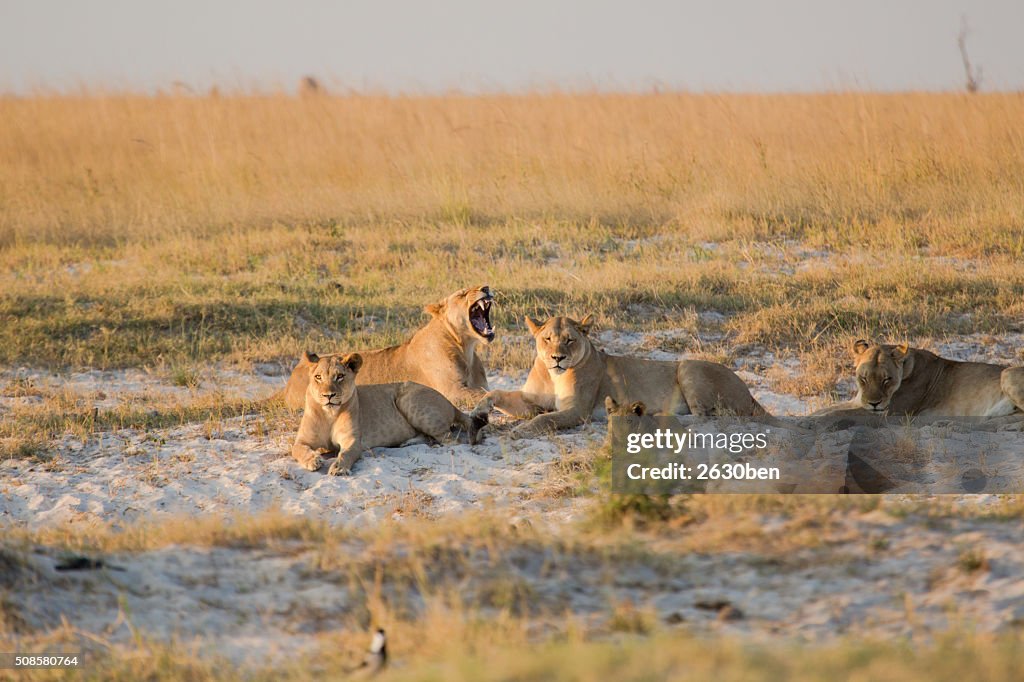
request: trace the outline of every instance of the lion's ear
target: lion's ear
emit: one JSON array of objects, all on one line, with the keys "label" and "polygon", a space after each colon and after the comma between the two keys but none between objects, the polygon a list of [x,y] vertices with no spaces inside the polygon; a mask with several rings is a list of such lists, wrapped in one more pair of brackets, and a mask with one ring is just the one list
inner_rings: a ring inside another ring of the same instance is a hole
[{"label": "lion's ear", "polygon": [[897,345],[893,348],[892,353],[892,357],[896,360],[900,360],[904,359],[907,355],[909,350],[909,344],[905,343]]},{"label": "lion's ear", "polygon": [[440,317],[445,309],[447,301],[443,300],[439,302],[429,304],[424,307],[424,311],[434,317]]},{"label": "lion's ear", "polygon": [[593,324],[594,320],[594,314],[587,314],[577,325],[578,329],[584,334],[588,334]]},{"label": "lion's ear", "polygon": [[641,401],[635,401],[630,407],[630,412],[638,416],[643,416],[646,411],[646,405]]},{"label": "lion's ear", "polygon": [[363,363],[363,357],[358,353],[352,353],[342,358],[342,364],[349,368],[353,373],[357,373],[360,369]]},{"label": "lion's ear", "polygon": [[618,403],[610,396],[606,396],[605,401],[605,409],[607,413],[610,417],[618,407]]},{"label": "lion's ear", "polygon": [[902,379],[906,379],[910,378],[913,372],[915,363],[914,360],[915,355],[907,353],[903,356],[902,369]]},{"label": "lion's ear", "polygon": [[319,356],[311,351],[307,350],[304,353],[303,358],[307,363],[311,364],[315,364],[319,362]]},{"label": "lion's ear", "polygon": [[861,339],[857,339],[853,344],[851,349],[854,356],[858,356],[869,348],[871,344],[867,340]]},{"label": "lion's ear", "polygon": [[536,336],[544,324],[533,319],[529,316],[525,316],[524,320],[530,332],[534,336]]}]

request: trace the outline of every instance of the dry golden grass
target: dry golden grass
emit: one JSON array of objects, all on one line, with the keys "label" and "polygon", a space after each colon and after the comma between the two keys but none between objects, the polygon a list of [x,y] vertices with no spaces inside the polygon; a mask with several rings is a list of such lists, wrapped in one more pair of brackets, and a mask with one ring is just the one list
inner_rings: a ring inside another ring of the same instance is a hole
[{"label": "dry golden grass", "polygon": [[203,421],[208,437],[220,431],[225,420],[242,415],[250,415],[254,420],[250,427],[253,436],[262,437],[272,432],[297,428],[298,418],[276,402],[230,398],[218,393],[200,395],[185,401],[175,401],[161,395],[121,395],[117,407],[100,409],[95,406],[96,394],[76,393],[67,389],[37,389],[15,380],[7,387],[6,394],[32,391],[41,401],[10,408],[0,421],[0,457],[35,457],[44,460],[61,454],[58,440],[66,435],[84,444],[100,433],[125,429],[154,430]]},{"label": "dry golden grass", "polygon": [[[667,323],[629,313],[628,304],[644,305],[675,320],[696,309],[728,312],[729,343],[704,350],[718,357],[735,341],[794,347],[812,339],[825,344],[856,334],[887,336],[1008,330],[1024,315],[1024,276],[1017,264],[1024,252],[1024,99],[1017,95],[564,95],[479,97],[148,97],[129,95],[0,99],[0,320],[0,362],[40,365],[124,366],[165,362],[186,366],[218,357],[241,361],[295,356],[305,346],[368,346],[397,341],[421,322],[421,305],[467,283],[487,280],[502,293],[499,324],[514,330],[524,313],[597,311],[607,326],[648,327]],[[503,332],[494,352],[496,368],[521,368],[530,351]],[[838,267],[806,258],[816,248],[844,258]]]},{"label": "dry golden grass", "polygon": [[831,345],[818,345],[796,355],[799,364],[791,371],[782,365],[775,365],[767,368],[766,375],[774,392],[801,396],[835,395],[837,384],[844,376],[849,374],[849,354],[842,349]]},{"label": "dry golden grass", "polygon": [[[987,505],[966,505],[953,496],[743,495],[700,495],[679,496],[672,501],[682,523],[639,526],[625,514],[609,524],[606,517],[581,519],[561,529],[540,523],[511,523],[503,508],[430,518],[414,515],[368,527],[338,528],[320,520],[282,512],[155,519],[151,522],[70,524],[29,529],[11,527],[5,530],[5,548],[39,545],[93,553],[143,552],[174,546],[280,549],[285,543],[317,548],[322,557],[320,566],[371,566],[379,559],[396,553],[417,574],[436,560],[438,550],[471,554],[475,548],[486,547],[497,558],[510,548],[526,545],[588,551],[598,547],[609,556],[649,551],[673,554],[751,551],[782,555],[796,548],[818,546],[833,526],[877,512],[896,518],[912,517],[926,525],[958,519],[1016,523],[1024,516],[1024,495],[1005,495]],[[759,523],[768,516],[780,521],[768,532]],[[605,490],[594,498],[602,504],[609,498]],[[817,530],[809,533],[794,532],[811,526]],[[349,552],[350,545],[359,545],[361,552]]]},{"label": "dry golden grass", "polygon": [[1021,209],[1024,97],[1017,95],[856,94],[768,96],[660,94],[390,98],[363,96],[296,98],[282,96],[200,97],[111,96],[7,98],[1,102],[4,209],[0,222],[3,243],[106,245],[242,232],[276,222],[331,225],[407,219],[484,226],[516,218],[649,226],[674,220],[690,224],[703,239],[808,234],[822,240],[856,244],[861,240],[915,248],[927,243],[960,253],[984,254],[990,246],[1021,249],[1024,243],[1012,226]]},{"label": "dry golden grass", "polygon": [[[1024,302],[1024,95],[545,95],[476,97],[268,96],[192,97],[95,96],[0,98],[0,363],[38,366],[163,367],[177,386],[201,385],[209,362],[285,360],[304,349],[366,348],[399,341],[423,321],[421,305],[464,285],[489,282],[498,291],[498,340],[488,351],[488,366],[500,372],[526,372],[533,352],[521,329],[522,315],[596,312],[602,329],[687,330],[688,338],[651,340],[649,348],[732,360],[746,343],[805,360],[803,374],[769,376],[778,391],[811,395],[833,391],[851,337],[936,338],[963,333],[1021,331]],[[381,679],[870,679],[1015,679],[1021,663],[1020,638],[968,636],[924,646],[852,641],[817,647],[761,647],[724,637],[709,641],[654,629],[643,604],[612,604],[617,641],[590,642],[585,627],[560,622],[561,636],[537,643],[514,613],[534,601],[529,585],[500,575],[479,585],[481,601],[510,615],[489,621],[438,587],[417,619],[403,622],[374,588],[375,561],[427,594],[429,570],[468,570],[467,552],[486,551],[501,563],[524,544],[550,549],[564,560],[658,560],[658,556],[746,551],[772,556],[819,547],[823,534],[843,532],[840,515],[875,509],[932,520],[971,514],[1019,522],[1024,503],[1016,496],[986,507],[958,507],[953,501],[816,496],[699,496],[631,506],[598,500],[592,522],[559,535],[476,515],[439,522],[419,518],[419,493],[384,501],[409,519],[356,534],[292,516],[188,520],[123,528],[66,526],[31,532],[6,529],[5,540],[24,550],[33,543],[92,552],[134,552],[176,544],[246,547],[318,547],[319,567],[343,572],[365,597],[352,620],[386,620],[406,665]],[[97,430],[165,427],[196,419],[211,423],[262,407],[212,396],[180,406],[134,399],[116,410],[95,413],[83,396],[44,391],[16,382],[2,391],[43,401],[3,413],[0,454],[38,455],[62,433],[86,439]],[[280,670],[244,673],[178,645],[140,640],[83,670],[80,679],[199,679],[336,677],[365,642],[325,643],[325,656]],[[555,498],[589,494],[603,463],[597,452],[579,451],[555,466],[535,494]],[[0,595],[0,643],[20,625]],[[958,564],[967,572],[987,559],[966,549]],[[711,324],[698,314],[711,310],[727,316]],[[767,514],[784,519],[769,531],[761,522]],[[719,341],[696,338],[708,329],[724,334]],[[885,543],[862,537],[866,552]],[[625,637],[624,632],[653,632],[649,639]]]},{"label": "dry golden grass", "polygon": [[[816,561],[829,557],[827,546],[842,545],[855,562],[871,551],[887,551],[886,546],[831,522],[841,514],[854,522],[860,514],[885,512],[893,501],[874,498],[870,501],[831,496],[696,496],[690,499],[691,524],[676,529],[511,527],[502,514],[485,513],[342,530],[314,520],[277,514],[230,519],[187,519],[114,528],[72,526],[11,533],[0,550],[0,561],[13,562],[39,544],[109,557],[113,565],[129,560],[124,554],[182,545],[256,549],[296,557],[311,573],[335,581],[352,602],[345,616],[319,635],[323,650],[284,661],[273,668],[240,669],[194,649],[198,643],[154,641],[141,634],[123,645],[93,647],[80,679],[330,679],[353,664],[366,643],[366,623],[384,624],[390,635],[392,659],[400,662],[380,679],[709,679],[823,680],[832,679],[951,679],[950,669],[969,679],[1012,679],[1021,662],[1020,635],[1012,630],[997,637],[953,630],[943,634],[922,631],[922,640],[879,641],[849,637],[819,643],[771,642],[728,636],[703,637],[666,625],[644,604],[611,600],[603,611],[604,623],[590,625],[563,610],[549,592],[541,599],[522,571],[542,556],[544,576],[595,569],[609,581],[638,565],[669,575],[678,575],[680,563],[693,551],[734,557],[737,551],[759,551],[767,559],[797,562],[795,548],[823,547]],[[0,641],[21,633],[23,646],[37,637],[59,651],[61,642],[77,643],[81,634],[69,626],[46,633],[20,632],[15,610],[5,610],[0,599]],[[952,521],[973,515],[972,509],[921,498],[911,513],[923,524],[933,517]],[[988,570],[987,559],[978,547],[966,546],[947,567],[964,575]],[[727,527],[768,514],[789,524],[763,538],[749,529]],[[56,679],[52,673],[38,672],[31,679]]]},{"label": "dry golden grass", "polygon": [[[577,638],[530,647],[520,634],[508,632],[513,628],[484,623],[452,629],[449,622],[442,622],[454,642],[441,643],[437,658],[387,670],[375,678],[382,682],[399,681],[437,682],[562,680],[580,682],[603,680],[711,680],[770,682],[830,682],[834,680],[897,680],[908,682],[957,682],[966,679],[1006,682],[1016,681],[1024,658],[1020,639],[1014,636],[988,637],[967,631],[947,635],[934,644],[913,647],[900,642],[843,640],[824,645],[790,643],[784,646],[750,643],[730,636],[710,640],[677,632],[660,634],[654,637],[622,636],[615,642],[591,642]],[[358,659],[325,646],[324,654],[271,668],[241,670],[227,662],[198,657],[187,645],[165,645],[141,640],[131,649],[92,659],[84,670],[70,674],[37,670],[17,679],[38,680],[72,679],[134,682],[138,680],[338,680]]]},{"label": "dry golden grass", "polygon": [[[613,641],[591,641],[583,634],[575,634],[540,645],[532,644],[514,621],[460,621],[439,608],[431,616],[413,627],[396,631],[396,636],[426,639],[434,648],[431,656],[401,651],[402,665],[390,667],[374,678],[382,682],[501,681],[564,680],[572,682],[607,680],[709,680],[772,682],[830,682],[834,680],[897,680],[909,682],[958,682],[965,679],[1006,682],[1017,681],[1024,656],[1020,637],[1012,634],[992,637],[965,630],[949,633],[926,644],[845,638],[824,644],[791,642],[781,645],[747,641],[731,635],[707,639],[677,630],[657,632],[649,636],[621,634]],[[323,651],[270,666],[240,666],[209,656],[201,656],[187,643],[164,644],[140,638],[130,646],[88,657],[86,665],[79,671],[23,671],[13,680],[72,680],[115,682],[186,680],[206,682],[244,680],[341,680],[359,660],[355,638],[333,638],[323,643]]]}]

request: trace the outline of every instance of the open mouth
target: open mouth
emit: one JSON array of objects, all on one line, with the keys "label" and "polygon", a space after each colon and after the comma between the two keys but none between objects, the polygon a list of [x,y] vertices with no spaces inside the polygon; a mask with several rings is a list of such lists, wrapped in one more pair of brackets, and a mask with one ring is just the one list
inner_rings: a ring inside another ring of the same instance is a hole
[{"label": "open mouth", "polygon": [[492,300],[489,296],[478,300],[470,307],[469,314],[469,320],[475,332],[489,341],[493,340],[495,332],[490,319],[490,309],[492,304]]}]

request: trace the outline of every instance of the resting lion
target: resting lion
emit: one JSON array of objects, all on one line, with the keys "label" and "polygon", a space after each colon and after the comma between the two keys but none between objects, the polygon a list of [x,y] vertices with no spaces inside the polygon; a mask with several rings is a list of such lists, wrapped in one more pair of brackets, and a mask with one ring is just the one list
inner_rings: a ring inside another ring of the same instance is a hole
[{"label": "resting lion", "polygon": [[[438,302],[424,308],[433,318],[407,341],[399,345],[377,350],[361,351],[364,363],[359,379],[359,384],[372,384],[411,381],[433,388],[457,405],[470,406],[482,399],[488,388],[485,367],[476,352],[478,343],[490,343],[496,335],[489,316],[493,298],[487,284],[473,289],[463,289]],[[309,363],[303,358],[293,370],[282,396],[287,407],[295,410],[303,408],[306,388],[309,382]]]},{"label": "resting lion", "polygon": [[604,412],[602,399],[609,395],[619,404],[642,400],[654,413],[711,415],[721,413],[740,415],[767,415],[766,411],[756,402],[741,379],[726,366],[701,360],[660,361],[609,355],[594,346],[588,335],[593,316],[589,315],[579,322],[567,317],[552,317],[542,324],[527,317],[526,323],[535,339],[537,355],[525,385],[520,391],[493,391],[488,393],[497,409],[511,416],[531,419],[513,429],[513,436],[533,435],[552,430],[572,427]]},{"label": "resting lion", "polygon": [[290,454],[298,463],[310,471],[318,470],[323,464],[322,454],[338,454],[337,458],[328,471],[330,475],[349,474],[365,449],[398,446],[420,435],[439,442],[449,436],[453,427],[466,430],[470,443],[477,444],[481,428],[487,424],[491,405],[486,399],[470,414],[463,413],[434,389],[411,382],[356,386],[356,378],[364,361],[359,353],[319,356],[306,352],[309,380],[306,392],[304,413]]},{"label": "resting lion", "polygon": [[827,414],[848,409],[861,409],[878,414],[953,417],[988,417],[1005,416],[1024,410],[1024,367],[1007,367],[994,364],[956,361],[940,357],[928,351],[903,345],[880,345],[860,339],[852,346],[858,393],[851,401],[820,410],[815,414]]},{"label": "resting lion", "polygon": [[636,418],[643,417],[647,412],[646,404],[641,401],[635,401],[629,404],[620,404],[614,400],[611,396],[606,396],[605,401],[605,412],[608,417],[617,416],[632,418]]}]

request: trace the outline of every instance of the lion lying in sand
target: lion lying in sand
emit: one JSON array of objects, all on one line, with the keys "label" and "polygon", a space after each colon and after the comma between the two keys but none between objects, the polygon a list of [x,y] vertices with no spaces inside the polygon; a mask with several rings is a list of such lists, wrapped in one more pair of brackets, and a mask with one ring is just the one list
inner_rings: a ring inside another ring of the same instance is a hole
[{"label": "lion lying in sand", "polygon": [[337,454],[337,458],[328,471],[331,475],[348,474],[365,450],[375,447],[394,447],[421,435],[435,441],[447,439],[454,427],[467,431],[470,443],[478,443],[481,428],[487,424],[491,405],[486,399],[469,415],[454,407],[443,395],[431,388],[410,382],[356,386],[356,378],[363,364],[361,354],[319,356],[306,352],[309,379],[305,397],[305,410],[291,452],[294,459],[307,470],[316,471],[323,465],[322,455]]},{"label": "lion lying in sand", "polygon": [[886,345],[871,343],[862,339],[855,342],[852,348],[858,392],[854,399],[817,411],[816,415],[826,415],[849,409],[864,410],[878,414],[948,417],[988,417],[1005,416],[1024,411],[1024,367],[1008,367],[994,364],[953,361],[924,350],[902,345]]},{"label": "lion lying in sand", "polygon": [[515,417],[532,419],[514,428],[513,435],[523,436],[576,426],[602,411],[604,398],[609,395],[618,403],[630,403],[642,400],[653,413],[710,415],[719,414],[759,416],[768,414],[754,399],[741,379],[724,365],[700,360],[660,361],[608,355],[594,346],[588,335],[592,319],[589,315],[579,322],[567,317],[552,317],[542,324],[527,317],[526,323],[535,339],[537,355],[526,382],[521,391],[491,391],[496,409]]},{"label": "lion lying in sand", "polygon": [[[360,352],[363,359],[363,367],[358,376],[358,384],[378,384],[403,381],[412,381],[434,389],[454,404],[466,407],[476,404],[486,393],[488,387],[485,367],[476,352],[478,343],[490,344],[496,334],[489,317],[493,298],[487,284],[471,289],[464,289],[424,308],[433,318],[403,344],[387,348]],[[303,408],[309,377],[309,363],[303,358],[293,370],[282,396],[287,407],[295,410]]]}]

